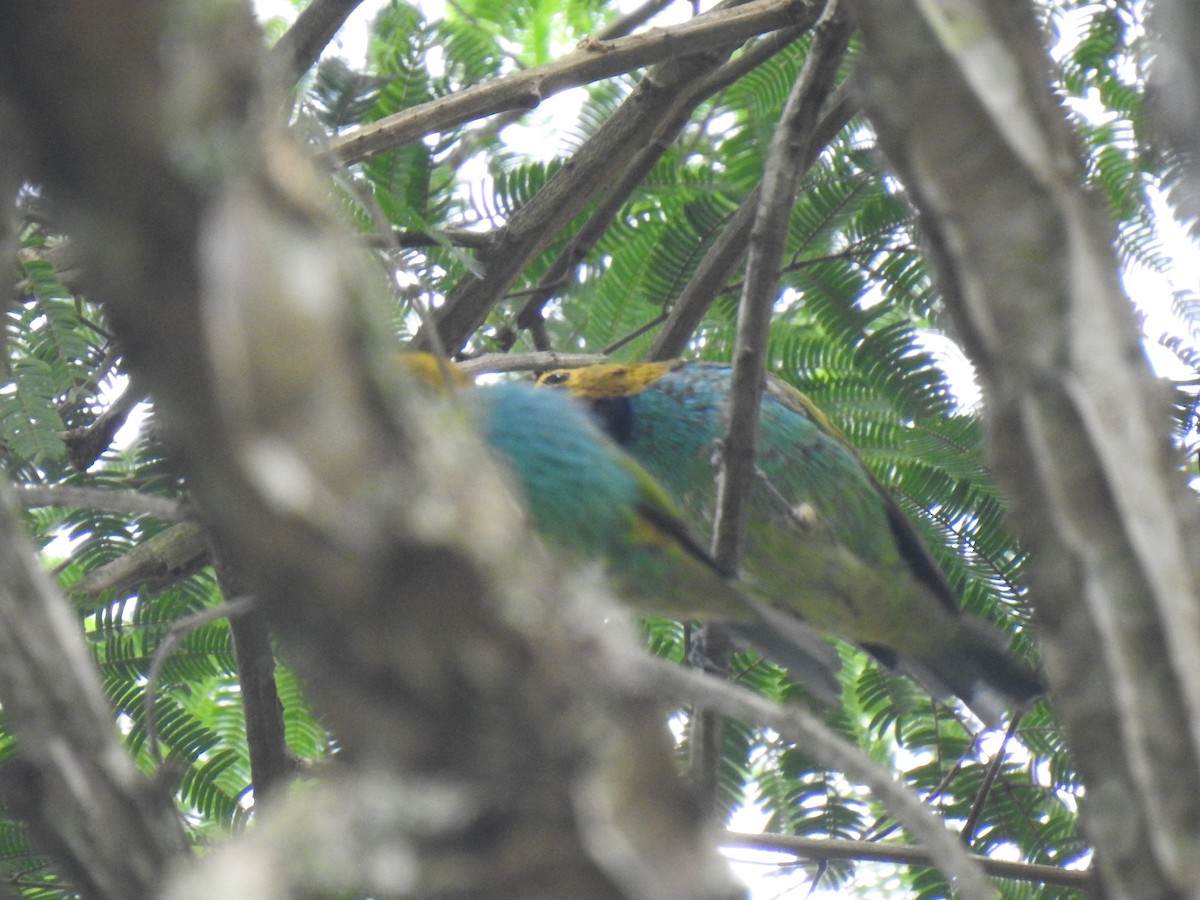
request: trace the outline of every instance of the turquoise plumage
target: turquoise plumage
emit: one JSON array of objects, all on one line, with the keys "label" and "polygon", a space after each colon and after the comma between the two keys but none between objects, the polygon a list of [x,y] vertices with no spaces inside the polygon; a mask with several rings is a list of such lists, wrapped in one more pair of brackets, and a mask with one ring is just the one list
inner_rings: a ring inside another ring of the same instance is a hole
[{"label": "turquoise plumage", "polygon": [[[998,631],[961,611],[957,597],[906,517],[840,434],[805,396],[775,377],[768,377],[761,410],[756,479],[752,491],[743,566],[746,583],[777,610],[799,617],[820,631],[859,643],[886,662],[899,665],[939,695],[957,694],[986,722],[995,724],[1004,706],[1017,707],[1042,691],[1039,678],[1009,654]],[[723,364],[679,362],[597,366],[546,373],[539,383],[562,387],[588,402],[607,432],[670,492],[702,539],[710,536],[715,498],[714,449],[723,432],[722,409],[730,391],[731,368]]]},{"label": "turquoise plumage", "polygon": [[565,397],[538,390],[526,383],[510,382],[467,390],[458,395],[487,442],[513,476],[537,532],[550,542],[582,558],[603,559],[621,594],[643,597],[662,614],[676,614],[695,605],[699,596],[720,611],[743,604],[742,596],[724,579],[679,519],[668,496],[640,466],[611,442],[578,406]]},{"label": "turquoise plumage", "polygon": [[[774,615],[723,574],[683,524],[669,495],[598,427],[585,408],[561,393],[537,389],[529,383],[507,382],[455,391],[454,397],[512,479],[537,532],[545,541],[578,558],[601,561],[617,593],[640,613],[683,619],[715,619],[729,623],[735,639],[766,650],[821,699],[836,697],[836,651],[808,627],[785,626],[781,632],[764,621]],[[439,387],[446,376],[426,353],[403,356],[405,366]],[[450,379],[461,386],[460,374],[450,370]]]}]

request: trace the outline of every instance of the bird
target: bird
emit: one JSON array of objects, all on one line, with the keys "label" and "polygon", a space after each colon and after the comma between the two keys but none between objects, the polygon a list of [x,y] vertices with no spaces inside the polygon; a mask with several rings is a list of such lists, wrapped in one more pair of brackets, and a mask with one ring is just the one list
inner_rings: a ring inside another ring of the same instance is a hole
[{"label": "bird", "polygon": [[457,389],[470,381],[457,368],[441,363],[430,354],[405,354],[401,358],[403,367],[440,393],[451,393],[504,471],[537,533],[546,543],[579,560],[601,562],[616,595],[638,614],[687,620],[719,621],[726,625],[737,647],[750,646],[779,663],[818,700],[831,703],[841,690],[836,675],[839,659],[833,647],[804,624],[775,622],[774,613],[721,569],[687,527],[670,496],[646,470],[608,436],[584,407],[560,392],[540,390],[527,381],[508,381]]},{"label": "bird", "polygon": [[[742,563],[744,584],[780,615],[797,618],[823,633],[856,643],[886,664],[907,673],[941,699],[955,694],[989,727],[999,723],[1006,708],[1020,710],[1044,691],[1039,674],[1012,655],[1000,630],[962,610],[959,598],[907,517],[842,434],[808,397],[775,375],[766,372]],[[716,496],[716,449],[724,433],[723,408],[731,391],[732,366],[720,363],[676,360],[628,364],[603,364],[544,372],[538,386],[561,388],[586,404],[605,431],[667,489],[701,539],[711,537]]]}]

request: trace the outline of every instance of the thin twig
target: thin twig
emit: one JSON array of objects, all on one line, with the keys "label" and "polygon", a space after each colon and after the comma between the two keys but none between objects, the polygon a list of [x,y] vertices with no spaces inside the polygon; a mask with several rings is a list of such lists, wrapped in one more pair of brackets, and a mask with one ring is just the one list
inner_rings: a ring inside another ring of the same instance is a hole
[{"label": "thin twig", "polygon": [[[739,833],[730,831],[725,833],[722,843],[726,846],[786,851],[804,859],[823,862],[833,859],[882,862],[913,866],[935,866],[930,854],[922,847],[884,842],[810,838],[787,835]],[[1090,885],[1093,876],[1090,870],[1075,870],[1040,864],[1022,863],[994,859],[977,855],[970,856],[989,875],[1015,880],[1085,889]]]},{"label": "thin twig", "polygon": [[[932,790],[924,795],[923,800],[928,804],[940,797],[963,767],[967,758],[977,750],[980,735],[976,734],[973,739],[969,748],[942,777]],[[881,816],[868,828],[863,831],[864,839],[874,842],[879,841],[891,834],[898,826],[889,816]]]},{"label": "thin twig", "polygon": [[17,499],[25,508],[50,507],[60,507],[98,510],[134,516],[147,516],[170,521],[180,521],[187,518],[183,504],[174,499],[127,490],[112,490],[61,484],[49,485],[27,485],[14,488]]},{"label": "thin twig", "polygon": [[832,0],[814,30],[813,45],[787,103],[767,156],[759,206],[751,233],[746,282],[739,308],[731,388],[724,415],[726,428],[722,442],[712,555],[725,571],[737,571],[744,531],[746,503],[755,468],[755,453],[769,322],[775,298],[789,220],[800,175],[813,141],[820,111],[830,94],[849,42],[851,27],[838,10],[837,0]]},{"label": "thin twig", "polygon": [[[570,278],[562,277],[556,280],[542,279],[537,286],[532,288],[509,291],[505,293],[504,299],[513,299],[524,296],[537,295],[544,295],[548,298],[554,292],[570,283]],[[518,315],[518,327],[524,327]],[[541,349],[546,350],[551,349],[547,347]]]},{"label": "thin twig", "polygon": [[1014,715],[1006,731],[1004,738],[989,764],[984,777],[972,805],[971,810],[961,831],[960,836],[964,844],[969,846],[972,842],[988,796],[1001,769],[1006,756],[1005,751],[1008,743],[1015,735],[1021,716]]},{"label": "thin twig", "polygon": [[662,313],[645,322],[606,346],[602,351],[606,355],[610,355],[663,323],[667,317],[667,313]]},{"label": "thin twig", "polygon": [[[338,163],[334,156],[328,160],[331,165],[334,178],[351,194],[357,198],[371,218],[380,239],[391,239],[390,249],[398,255],[402,249],[397,232],[393,228],[373,192],[369,191],[355,179],[351,177],[345,166]],[[409,298],[409,302],[422,324],[422,330],[430,334],[429,342],[447,384],[453,382],[449,372],[445,370],[447,354],[434,323],[429,306],[425,304],[418,294]],[[426,293],[433,293],[419,278]],[[388,279],[394,283],[394,276]]]},{"label": "thin twig", "polygon": [[157,712],[156,708],[157,688],[162,669],[165,664],[170,652],[178,641],[197,629],[218,619],[243,613],[252,608],[254,601],[252,597],[237,598],[219,606],[203,610],[175,621],[168,630],[155,652],[148,675],[144,698],[145,723],[148,750],[154,760],[161,764],[163,760],[160,752],[157,728]]},{"label": "thin twig", "polygon": [[458,367],[471,376],[483,373],[494,373],[528,371],[539,371],[549,369],[580,367],[602,363],[607,359],[603,354],[574,354],[546,351],[544,352],[510,353],[502,354],[491,353],[455,363]]}]

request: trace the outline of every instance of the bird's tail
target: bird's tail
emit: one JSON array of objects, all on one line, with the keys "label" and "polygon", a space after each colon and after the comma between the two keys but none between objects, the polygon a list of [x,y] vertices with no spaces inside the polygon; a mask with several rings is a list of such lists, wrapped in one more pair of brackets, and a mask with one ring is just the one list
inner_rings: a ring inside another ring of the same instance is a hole
[{"label": "bird's tail", "polygon": [[935,696],[944,699],[949,695],[958,696],[990,729],[1003,721],[1005,712],[1019,712],[1045,690],[1042,680],[1035,671],[1016,659],[1004,645],[1000,635],[983,622],[963,616],[956,639],[943,646],[936,655],[921,658],[901,657],[896,667],[912,677]]},{"label": "bird's tail", "polygon": [[723,627],[740,643],[747,644],[763,656],[786,670],[790,678],[797,683],[806,686],[816,699],[830,705],[835,704],[840,696],[841,686],[837,676],[841,662],[836,649],[817,632],[798,618],[784,614],[750,596],[745,596],[745,603],[757,614],[758,622],[723,623]]}]

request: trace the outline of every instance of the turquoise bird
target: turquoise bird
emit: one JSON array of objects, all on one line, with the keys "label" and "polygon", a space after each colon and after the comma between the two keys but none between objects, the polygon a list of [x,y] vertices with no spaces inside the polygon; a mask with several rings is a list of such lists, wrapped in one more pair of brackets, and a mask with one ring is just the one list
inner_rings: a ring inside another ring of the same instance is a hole
[{"label": "turquoise bird", "polygon": [[[837,652],[808,627],[778,621],[772,610],[740,589],[735,580],[726,577],[682,521],[670,497],[645,470],[607,436],[583,407],[561,393],[541,390],[526,382],[508,382],[459,390],[452,394],[508,473],[538,534],[548,543],[578,559],[601,561],[617,594],[640,613],[682,619],[713,619],[728,623],[736,642],[750,645],[776,660],[820,699],[831,700],[837,696]],[[467,379],[456,369],[440,369],[430,355],[411,354],[403,358],[404,365],[428,383],[441,387],[448,377],[453,386],[463,386]]]},{"label": "turquoise bird", "polygon": [[[938,696],[957,694],[986,724],[996,724],[1005,707],[1018,708],[1043,691],[1039,676],[1011,656],[999,631],[962,611],[957,596],[907,518],[840,433],[806,396],[772,375],[767,377],[761,410],[756,481],[752,485],[743,563],[745,582],[777,611],[803,620],[821,632],[858,643],[885,662],[909,673]],[[680,505],[688,521],[710,536],[716,489],[714,451],[723,431],[722,410],[730,391],[732,368],[724,364],[676,361],[627,365],[601,365],[544,373],[538,384],[561,387],[587,402],[607,433],[651,473]]]}]

